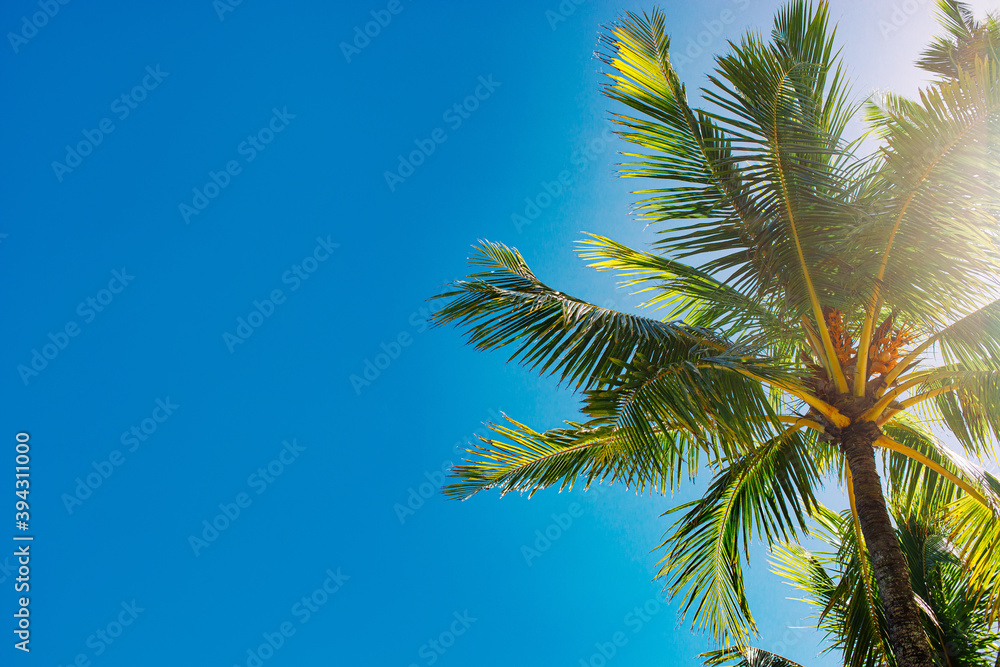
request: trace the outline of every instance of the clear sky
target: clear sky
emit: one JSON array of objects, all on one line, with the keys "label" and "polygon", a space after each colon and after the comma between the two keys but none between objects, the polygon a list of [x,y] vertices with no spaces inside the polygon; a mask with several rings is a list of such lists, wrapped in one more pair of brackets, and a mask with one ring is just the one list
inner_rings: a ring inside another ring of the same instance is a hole
[{"label": "clear sky", "polygon": [[[30,656],[13,648],[15,542],[0,536],[2,665],[482,665],[695,665],[710,642],[681,623],[653,580],[665,509],[695,493],[689,486],[675,499],[634,495],[618,488],[446,502],[437,493],[441,470],[501,410],[542,429],[576,417],[576,399],[553,381],[504,364],[504,354],[477,354],[451,329],[427,330],[428,296],[466,272],[465,256],[478,237],[515,244],[546,282],[603,304],[631,309],[638,301],[582,265],[571,246],[586,230],[642,247],[653,237],[629,213],[634,184],[614,177],[619,142],[609,136],[595,37],[622,9],[650,9],[649,3],[557,0],[505,3],[215,1],[105,4],[63,0],[9,0],[0,9],[0,79],[6,102],[0,134],[0,308],[4,314],[0,375],[4,453],[0,460],[0,510],[13,534],[15,433],[31,434]],[[911,64],[933,27],[930,2],[834,2],[858,96],[877,88],[912,92],[921,81]],[[695,89],[716,52],[748,26],[768,30],[776,2],[753,0],[664,2],[675,45],[689,52],[682,76]],[[835,656],[816,658],[819,636],[796,627],[806,612],[757,551],[748,583],[763,634],[759,643],[809,665],[835,665]],[[548,199],[539,195],[566,170],[573,185]],[[407,166],[398,158],[424,152]]]}]

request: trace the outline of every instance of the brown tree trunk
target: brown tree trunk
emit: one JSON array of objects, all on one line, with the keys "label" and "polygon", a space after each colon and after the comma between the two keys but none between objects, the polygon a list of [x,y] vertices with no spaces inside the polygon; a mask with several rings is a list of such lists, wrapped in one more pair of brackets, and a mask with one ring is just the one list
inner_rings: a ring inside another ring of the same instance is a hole
[{"label": "brown tree trunk", "polygon": [[842,438],[843,449],[852,473],[856,508],[871,561],[883,606],[893,651],[898,667],[933,667],[934,663],[915,601],[908,569],[886,507],[876,463],[873,444],[879,433],[874,424],[864,422],[844,430]]}]

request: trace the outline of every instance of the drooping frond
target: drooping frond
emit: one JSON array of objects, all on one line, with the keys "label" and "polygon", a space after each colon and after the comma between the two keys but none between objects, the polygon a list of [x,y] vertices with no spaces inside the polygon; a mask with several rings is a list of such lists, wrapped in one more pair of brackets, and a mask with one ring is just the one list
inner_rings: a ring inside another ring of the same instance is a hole
[{"label": "drooping frond", "polygon": [[[1000,621],[1000,521],[994,513],[970,497],[964,497],[951,505],[948,509],[948,519],[951,530],[950,536],[961,552],[969,575],[969,581],[974,589],[984,600],[987,607],[989,620],[993,623]],[[995,493],[1000,494],[1000,480],[988,474],[991,487]]]},{"label": "drooping frond", "polygon": [[941,664],[993,667],[997,656],[998,636],[987,619],[988,614],[987,599],[979,594],[971,583],[970,575],[956,545],[948,538],[944,507],[929,504],[922,498],[909,505],[893,505],[892,512],[896,522],[900,546],[910,572],[914,592],[924,612],[924,626]]},{"label": "drooping frond", "polygon": [[[929,507],[941,507],[966,494],[963,489],[946,476],[940,474],[914,456],[909,456],[904,452],[885,448],[885,461],[891,493],[892,502],[909,507],[922,503]],[[881,429],[885,435],[920,456],[924,457],[968,485],[978,494],[987,498],[987,502],[997,503],[1000,497],[993,497],[985,471],[953,452],[932,433],[915,420],[907,416],[899,415]]]},{"label": "drooping frond", "polygon": [[702,439],[711,439],[713,434],[727,440],[748,441],[762,433],[759,426],[773,416],[762,381],[795,387],[798,377],[767,359],[754,356],[754,350],[731,346],[725,338],[706,329],[675,322],[669,323],[601,308],[554,290],[537,279],[518,252],[500,244],[483,242],[472,262],[487,269],[453,285],[454,290],[441,295],[452,300],[434,315],[436,322],[455,322],[468,329],[469,339],[481,349],[493,349],[516,343],[519,347],[510,357],[542,372],[559,373],[562,379],[585,389],[590,414],[619,422],[620,428],[631,427],[630,441],[641,447],[640,434],[651,425],[666,429],[675,422]]},{"label": "drooping frond", "polygon": [[612,425],[567,423],[566,427],[540,432],[507,417],[509,425],[490,424],[490,428],[504,440],[481,438],[483,446],[469,451],[474,459],[457,467],[450,474],[460,480],[444,488],[444,495],[463,500],[482,490],[497,488],[503,494],[513,491],[533,493],[538,490],[558,484],[560,489],[571,488],[581,477],[587,486],[594,481],[620,482],[641,492],[648,488],[662,494],[674,486],[685,462],[696,470],[699,450],[706,446],[681,429],[655,433],[655,444],[642,449],[627,447],[625,431]]},{"label": "drooping frond", "polygon": [[744,449],[745,444],[772,437],[776,429],[783,430],[760,382],[744,374],[754,372],[755,366],[736,356],[720,355],[691,360],[652,361],[638,352],[630,362],[621,364],[620,374],[602,381],[597,388],[586,392],[583,412],[593,418],[615,423],[626,435],[625,440],[633,447],[640,448],[652,443],[651,434],[680,427],[703,441],[716,441],[722,445],[727,456]]},{"label": "drooping frond", "polygon": [[984,364],[1000,358],[1000,300],[996,300],[949,325],[936,335],[944,362],[951,364],[958,364],[966,368],[988,368]]},{"label": "drooping frond", "polygon": [[[858,544],[849,511],[840,515],[820,505],[813,514],[816,524],[809,533],[828,546],[822,551],[808,551],[799,544],[785,543],[774,549],[774,570],[790,584],[806,595],[805,601],[816,609],[817,625],[830,642],[824,652],[841,651],[845,667],[885,667],[891,658],[885,649],[889,644],[883,609],[877,594],[877,584],[866,561],[869,553]],[[870,594],[876,596],[874,600],[869,599]]]},{"label": "drooping frond", "polygon": [[541,433],[511,420],[512,426],[490,425],[504,440],[484,439],[484,446],[471,452],[474,458],[452,472],[461,480],[445,490],[449,495],[464,498],[483,489],[499,487],[503,493],[513,490],[532,491],[557,483],[571,487],[577,476],[586,475],[588,484],[595,478],[623,481],[641,491],[648,487],[663,493],[679,484],[685,463],[691,475],[697,470],[701,451],[713,462],[743,450],[745,444],[784,430],[759,382],[737,371],[753,368],[741,360],[720,355],[673,359],[653,363],[638,351],[629,363],[622,363],[613,377],[601,380],[596,388],[584,391],[583,411],[592,421]]},{"label": "drooping frond", "polygon": [[432,316],[438,325],[452,322],[467,329],[470,342],[482,351],[517,344],[511,358],[543,373],[558,373],[561,379],[581,388],[592,388],[602,379],[616,375],[622,361],[629,361],[638,352],[653,360],[694,359],[725,353],[730,346],[727,340],[707,330],[678,323],[670,323],[602,308],[549,287],[537,278],[517,251],[502,244],[483,240],[470,259],[471,265],[487,269],[450,285],[451,289],[437,296],[450,301]]},{"label": "drooping frond", "polygon": [[901,376],[904,381],[885,393],[865,415],[866,419],[876,418],[880,424],[905,409],[946,424],[966,451],[978,457],[985,455],[995,458],[995,444],[1000,433],[1000,365],[993,359],[973,360],[971,367],[956,363],[921,370]]},{"label": "drooping frond", "polygon": [[683,613],[691,612],[694,627],[708,631],[715,641],[745,646],[756,628],[745,597],[742,560],[755,536],[769,543],[795,536],[806,529],[806,519],[814,505],[813,493],[819,482],[814,462],[806,455],[806,441],[814,439],[810,433],[796,432],[761,444],[740,458],[728,462],[701,499],[675,508],[668,513],[684,512],[670,528],[662,547],[667,549],[658,576],[667,579],[667,588],[672,596],[683,595]]},{"label": "drooping frond", "polygon": [[[967,665],[971,667],[992,667],[996,656],[998,637],[987,618],[985,601],[970,584],[970,577],[954,544],[948,538],[943,505],[919,496],[908,500],[899,496],[889,505],[928,638],[941,665]],[[863,584],[865,551],[859,550],[849,514],[839,515],[824,507],[818,507],[814,513],[816,527],[809,533],[826,546],[819,550],[808,551],[798,544],[785,544],[775,550],[775,570],[806,596],[805,600],[817,610],[818,625],[831,643],[828,650],[841,650],[845,665],[852,667],[884,667],[894,664],[892,655],[887,652],[889,638],[880,599],[873,606],[866,601],[867,589]],[[872,576],[869,587],[878,595],[877,584]]]},{"label": "drooping frond", "polygon": [[959,364],[955,364],[956,370],[948,372],[944,371],[925,387],[926,391],[933,392],[944,387],[955,387],[951,390],[933,395],[932,407],[967,451],[977,456],[986,455],[996,460],[995,444],[1000,436],[1000,368],[993,370],[964,370]]}]

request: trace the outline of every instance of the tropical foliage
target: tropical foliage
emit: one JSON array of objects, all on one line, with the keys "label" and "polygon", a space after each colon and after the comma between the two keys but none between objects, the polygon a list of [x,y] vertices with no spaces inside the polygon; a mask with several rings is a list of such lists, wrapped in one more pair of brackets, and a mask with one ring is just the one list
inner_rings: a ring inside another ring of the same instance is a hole
[{"label": "tropical foliage", "polygon": [[[915,493],[900,488],[892,502],[893,516],[936,664],[941,666],[992,667],[1000,656],[1000,638],[990,617],[990,600],[977,592],[953,539],[956,516],[952,506],[922,489]],[[817,625],[830,639],[827,651],[839,651],[847,667],[888,667],[894,664],[877,585],[871,573],[870,555],[858,541],[850,513],[838,514],[822,506],[814,515],[816,523],[810,532],[825,548],[810,551],[797,544],[784,544],[775,549],[775,570],[807,597],[806,601],[815,608]],[[757,664],[769,664],[778,667],[797,664],[759,648],[735,646],[703,654],[706,667],[746,667]],[[760,662],[768,655],[771,662]]]},{"label": "tropical foliage", "polygon": [[[626,285],[646,294],[656,317],[607,310],[552,288],[537,277],[517,249],[482,241],[470,260],[478,271],[448,288],[435,320],[460,326],[479,350],[512,349],[510,359],[559,378],[581,394],[583,419],[543,432],[511,419],[475,450],[445,492],[462,499],[486,489],[533,492],[549,486],[608,481],[663,493],[707,465],[718,471],[704,497],[683,507],[665,542],[661,576],[695,624],[721,643],[746,647],[756,628],[745,594],[742,563],[754,538],[772,545],[799,539],[816,515],[815,489],[832,476],[842,484],[850,502],[855,543],[868,542],[877,556],[871,563],[893,649],[901,665],[932,664],[903,557],[886,508],[873,449],[890,457],[892,483],[962,503],[972,584],[985,591],[998,578],[998,531],[979,533],[976,527],[992,523],[995,495],[985,475],[928,434],[922,423],[937,421],[953,433],[968,457],[992,456],[1000,427],[1000,314],[997,133],[1000,128],[1000,62],[995,58],[996,23],[976,23],[961,4],[941,2],[946,35],[932,43],[919,65],[936,77],[915,101],[895,95],[862,104],[852,101],[826,3],[794,1],[777,13],[770,37],[749,32],[720,57],[702,93],[704,108],[693,107],[671,60],[664,13],[627,14],[604,34],[602,54],[619,134],[628,144],[622,175],[644,179],[638,216],[658,233],[648,253],[596,235],[582,241],[581,254],[594,268],[624,275]],[[863,110],[878,150],[862,155],[863,138],[846,138],[845,129]],[[996,615],[1000,601],[994,596],[988,610]]]}]

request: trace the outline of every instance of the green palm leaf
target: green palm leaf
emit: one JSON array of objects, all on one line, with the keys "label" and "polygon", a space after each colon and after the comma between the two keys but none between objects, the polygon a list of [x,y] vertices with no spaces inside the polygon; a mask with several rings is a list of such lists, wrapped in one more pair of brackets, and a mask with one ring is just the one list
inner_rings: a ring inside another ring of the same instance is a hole
[{"label": "green palm leaf", "polygon": [[[650,119],[619,115],[623,138],[647,150],[623,168],[624,175],[681,181],[686,187],[649,191],[653,196],[640,205],[645,219],[673,224],[658,244],[666,254],[679,258],[707,254],[716,257],[698,268],[707,274],[726,273],[732,287],[747,294],[780,296],[796,316],[810,309],[809,275],[815,279],[815,290],[825,299],[840,299],[838,263],[829,249],[830,242],[843,238],[851,219],[833,196],[843,192],[846,147],[838,137],[848,113],[838,66],[833,63],[832,34],[826,28],[828,14],[824,5],[812,13],[799,3],[777,17],[773,45],[750,36],[734,48],[734,54],[719,59],[720,66],[706,97],[728,115],[690,109],[685,91],[671,65],[663,15],[657,11],[648,16],[627,15],[604,40],[603,59],[613,68],[606,94]],[[707,218],[704,222],[675,225],[677,218]],[[825,262],[830,271],[819,271]]]},{"label": "green palm leaf", "polygon": [[[964,665],[970,667],[991,667],[996,654],[998,635],[990,628],[985,600],[976,593],[956,546],[948,539],[945,506],[918,496],[908,500],[898,497],[892,506],[899,539],[923,616],[923,623],[940,665]],[[818,627],[826,633],[831,643],[827,651],[838,650],[843,654],[844,664],[853,667],[881,667],[896,664],[888,651],[889,638],[881,604],[868,604],[861,558],[868,559],[867,550],[859,550],[850,514],[838,515],[823,506],[815,511],[816,526],[810,534],[828,546],[824,550],[808,551],[798,544],[784,544],[775,550],[775,571],[806,596],[805,600],[817,610]],[[878,596],[877,583],[870,578],[870,589]]]},{"label": "green palm leaf", "polygon": [[951,0],[943,0],[938,3],[939,17],[946,32],[945,36],[935,38],[917,63],[920,67],[944,78],[957,78],[960,70],[967,70],[975,66],[976,61],[988,57],[995,60],[1000,46],[1000,26],[992,15],[981,23],[975,20],[967,5]]},{"label": "green palm leaf", "polygon": [[883,248],[859,268],[884,283],[885,304],[899,309],[907,320],[937,328],[950,317],[966,315],[1000,297],[995,275],[998,265],[997,230],[991,202],[995,201],[1000,170],[995,154],[1000,127],[1000,62],[977,61],[972,71],[960,70],[955,78],[940,81],[922,92],[920,103],[889,95],[881,107],[870,106],[868,118],[885,143],[883,169],[878,173],[877,201],[872,201],[870,222],[858,236],[868,248]]},{"label": "green palm leaf", "polygon": [[682,430],[654,434],[655,445],[641,449],[627,446],[627,433],[611,425],[567,423],[567,427],[539,432],[508,417],[509,426],[490,424],[490,429],[505,439],[481,438],[483,446],[469,451],[475,458],[465,465],[457,466],[451,473],[460,480],[443,488],[445,495],[463,500],[482,490],[497,488],[503,494],[513,491],[528,491],[529,495],[540,489],[558,484],[560,489],[571,488],[580,477],[584,478],[587,487],[594,481],[620,482],[641,492],[649,488],[663,493],[673,486],[685,460],[696,470],[698,452],[704,445]]},{"label": "green palm leaf", "polygon": [[707,667],[803,667],[800,664],[776,654],[754,647],[745,647],[733,646],[704,653],[699,656],[705,658],[703,664]]},{"label": "green palm leaf", "polygon": [[817,525],[809,533],[828,545],[828,550],[811,552],[797,544],[784,544],[774,550],[774,570],[790,584],[807,595],[805,601],[817,609],[817,627],[826,634],[830,644],[823,652],[840,651],[846,667],[882,667],[890,663],[891,655],[887,653],[888,640],[884,614],[877,598],[869,600],[870,591],[877,595],[877,585],[870,571],[866,582],[862,559],[868,559],[867,551],[859,548],[852,520],[848,513],[839,515],[822,506],[816,513]]},{"label": "green palm leaf", "polygon": [[[905,455],[894,451],[886,451],[884,458],[893,502],[909,507],[921,503],[929,507],[941,507],[965,495],[959,487],[935,471]],[[925,456],[949,472],[971,485],[985,497],[996,501],[1000,496],[993,495],[988,474],[981,468],[952,451],[931,432],[914,419],[901,415],[882,427],[882,431],[892,439]]]},{"label": "green palm leaf", "polygon": [[661,256],[634,250],[605,237],[590,235],[581,244],[581,257],[592,262],[588,265],[601,270],[612,270],[629,279],[623,287],[642,286],[640,293],[650,293],[649,300],[641,305],[658,309],[668,309],[664,319],[671,320],[682,319],[692,325],[708,329],[732,332],[739,342],[747,343],[767,351],[772,357],[787,358],[791,356],[801,333],[796,323],[783,320],[776,312],[776,305],[743,293],[706,273],[681,262],[667,259]]},{"label": "green palm leaf", "polygon": [[751,616],[745,595],[740,550],[746,555],[755,534],[770,543],[791,537],[806,529],[806,520],[815,504],[813,493],[818,481],[818,472],[809,456],[805,454],[807,435],[798,432],[762,443],[740,458],[733,460],[717,475],[710,488],[702,498],[668,511],[684,513],[671,527],[661,548],[667,548],[658,576],[668,579],[667,588],[672,596],[683,593],[683,612],[693,611],[693,625],[708,631],[714,640],[723,643],[734,642],[745,647],[751,632],[756,634],[756,625]]},{"label": "green palm leaf", "polygon": [[450,301],[432,316],[438,325],[453,322],[468,329],[470,342],[483,351],[518,344],[510,359],[519,359],[527,366],[543,373],[560,373],[560,378],[580,388],[590,388],[618,371],[620,361],[631,360],[638,351],[656,360],[695,359],[725,352],[730,346],[724,338],[707,330],[678,323],[669,323],[601,308],[553,289],[538,280],[518,252],[502,244],[483,241],[476,249],[469,263],[487,270],[470,275],[468,280],[451,283],[451,289],[437,296]]}]

